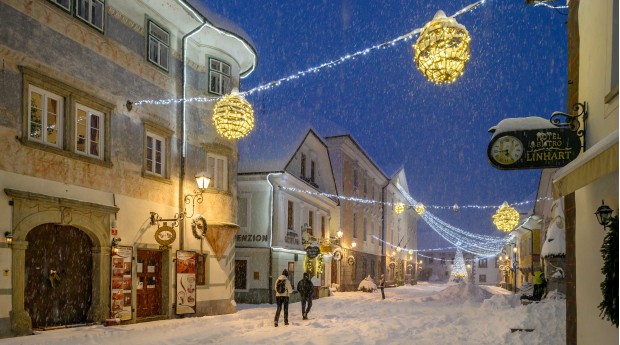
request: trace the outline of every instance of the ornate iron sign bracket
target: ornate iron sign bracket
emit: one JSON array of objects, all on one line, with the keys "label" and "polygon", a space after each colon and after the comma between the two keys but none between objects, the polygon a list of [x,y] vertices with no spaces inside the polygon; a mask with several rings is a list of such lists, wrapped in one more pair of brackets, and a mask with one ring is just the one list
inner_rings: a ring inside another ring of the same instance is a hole
[{"label": "ornate iron sign bracket", "polygon": [[[586,121],[588,117],[588,111],[587,102],[581,103],[575,103],[572,108],[574,115],[561,112],[553,112],[550,119],[550,122],[557,127],[562,128],[566,128],[576,133],[578,137],[582,138],[582,143],[581,147],[583,152],[585,152],[586,139],[585,135],[586,125]],[[579,128],[582,126],[578,118],[583,116],[583,129]]]}]

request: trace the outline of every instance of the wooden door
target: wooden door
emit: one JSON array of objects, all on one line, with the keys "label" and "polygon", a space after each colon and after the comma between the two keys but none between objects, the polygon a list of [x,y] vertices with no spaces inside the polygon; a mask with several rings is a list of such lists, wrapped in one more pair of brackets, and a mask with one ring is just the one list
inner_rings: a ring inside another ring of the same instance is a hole
[{"label": "wooden door", "polygon": [[87,322],[87,314],[90,308],[92,300],[92,242],[86,234],[75,227],[50,224],[45,224],[35,228],[29,232],[26,238],[28,245],[25,262],[26,283],[24,301],[25,308],[31,317],[33,328],[41,328],[64,325],[78,324]]},{"label": "wooden door", "polygon": [[162,252],[151,250],[137,250],[137,272],[136,276],[137,282],[136,292],[137,300],[136,310],[138,318],[150,317],[162,315]]}]

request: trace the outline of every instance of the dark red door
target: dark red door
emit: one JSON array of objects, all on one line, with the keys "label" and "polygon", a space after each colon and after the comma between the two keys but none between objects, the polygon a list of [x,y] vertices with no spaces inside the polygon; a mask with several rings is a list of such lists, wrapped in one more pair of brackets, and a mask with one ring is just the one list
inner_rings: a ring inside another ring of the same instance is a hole
[{"label": "dark red door", "polygon": [[162,304],[162,275],[161,271],[162,267],[162,251],[141,250],[137,250],[137,272],[136,276],[137,282],[136,292],[137,298],[137,318],[158,316],[162,314],[161,308]]},{"label": "dark red door", "polygon": [[33,229],[27,234],[28,247],[26,251],[25,308],[31,317],[33,328],[40,328],[63,325],[79,324],[87,322],[87,315],[92,299],[92,243],[88,235],[75,227],[50,224],[44,224]]}]

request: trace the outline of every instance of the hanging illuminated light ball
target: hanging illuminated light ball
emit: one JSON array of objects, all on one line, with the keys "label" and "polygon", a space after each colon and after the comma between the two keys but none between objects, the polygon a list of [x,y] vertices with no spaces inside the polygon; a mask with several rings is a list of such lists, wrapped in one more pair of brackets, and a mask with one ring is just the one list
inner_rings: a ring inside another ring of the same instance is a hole
[{"label": "hanging illuminated light ball", "polygon": [[230,94],[225,96],[216,103],[213,112],[213,122],[218,133],[228,139],[238,139],[248,135],[254,126],[254,119],[252,105],[242,97],[236,94],[235,90]]},{"label": "hanging illuminated light ball", "polygon": [[493,216],[493,224],[500,230],[505,232],[509,232],[514,229],[517,225],[519,221],[519,213],[513,208],[509,206],[507,202],[504,202]]},{"label": "hanging illuminated light ball", "polygon": [[396,214],[400,214],[404,212],[405,207],[404,204],[399,202],[400,203],[395,204],[394,209],[394,210]]},{"label": "hanging illuminated light ball", "polygon": [[457,22],[454,18],[446,17],[445,13],[440,10],[435,15],[433,19],[425,25],[420,34],[417,41],[413,46],[414,50],[414,59],[418,68],[425,76],[428,80],[437,84],[453,82],[462,75],[467,62],[470,57],[470,46],[469,48],[470,37],[465,27]]},{"label": "hanging illuminated light ball", "polygon": [[425,211],[425,207],[422,203],[418,203],[416,207],[416,212],[420,215],[422,215]]},{"label": "hanging illuminated light ball", "polygon": [[458,204],[454,204],[453,209],[453,210],[456,214],[457,212],[458,214],[459,208]]}]

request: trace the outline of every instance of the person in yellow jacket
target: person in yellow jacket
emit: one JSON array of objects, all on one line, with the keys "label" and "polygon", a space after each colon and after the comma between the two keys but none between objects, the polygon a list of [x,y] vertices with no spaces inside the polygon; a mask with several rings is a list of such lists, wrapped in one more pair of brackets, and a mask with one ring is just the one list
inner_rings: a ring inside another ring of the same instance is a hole
[{"label": "person in yellow jacket", "polygon": [[284,319],[285,325],[289,325],[288,318],[288,314],[289,294],[293,292],[293,288],[288,278],[288,270],[284,269],[281,275],[277,279],[274,286],[274,290],[276,291],[276,298],[277,308],[274,321],[274,326],[277,327],[280,315],[282,308],[284,311]]},{"label": "person in yellow jacket", "polygon": [[536,268],[538,270],[534,271],[534,275],[533,284],[534,284],[533,299],[536,301],[540,301],[544,294],[544,290],[546,286],[546,280],[544,274],[545,273],[540,270],[540,268]]}]

